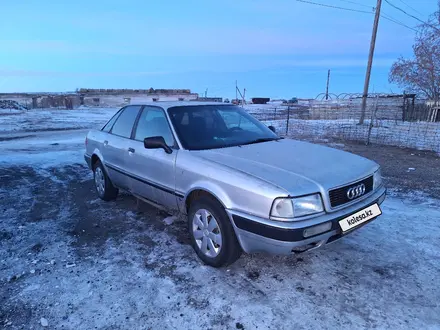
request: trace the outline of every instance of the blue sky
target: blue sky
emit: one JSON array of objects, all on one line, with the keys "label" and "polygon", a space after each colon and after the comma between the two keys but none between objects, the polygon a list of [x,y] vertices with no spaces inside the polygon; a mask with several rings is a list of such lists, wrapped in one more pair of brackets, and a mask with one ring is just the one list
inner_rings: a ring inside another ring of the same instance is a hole
[{"label": "blue sky", "polygon": [[[235,79],[241,89],[246,88],[248,97],[314,97],[325,90],[327,70],[332,69],[330,93],[362,92],[373,19],[373,14],[353,12],[321,7],[290,0],[155,1],[141,0],[76,0],[67,2],[15,0],[5,1],[1,4],[0,37],[0,92],[70,91],[80,87],[97,88],[187,88],[202,94],[208,88],[208,96],[231,97],[235,95]],[[398,88],[389,84],[387,79],[390,66],[399,55],[410,56],[415,32],[383,19],[379,27],[370,91],[383,92],[399,92]],[[436,9],[436,0],[389,0],[394,4],[424,20]],[[371,11],[377,0],[310,0],[316,2],[348,8]],[[384,3],[382,9],[385,14],[414,27],[418,22]],[[418,11],[413,11],[407,4]]]}]

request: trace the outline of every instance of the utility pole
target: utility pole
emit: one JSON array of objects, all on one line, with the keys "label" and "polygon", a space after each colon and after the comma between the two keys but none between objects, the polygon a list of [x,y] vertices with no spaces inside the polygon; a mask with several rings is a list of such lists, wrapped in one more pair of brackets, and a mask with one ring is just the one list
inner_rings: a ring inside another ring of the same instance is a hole
[{"label": "utility pole", "polygon": [[331,70],[329,68],[328,73],[327,79],[326,92],[326,100],[328,100],[329,94],[328,96],[329,92],[328,94],[329,89],[329,85],[330,75]]},{"label": "utility pole", "polygon": [[367,68],[364,86],[362,101],[361,118],[360,116],[359,124],[363,124],[364,122],[367,102],[368,92],[372,65],[375,47],[377,32],[379,21],[381,8],[382,0],[377,0],[377,5],[375,11],[375,16],[372,35],[370,46],[368,63]]}]

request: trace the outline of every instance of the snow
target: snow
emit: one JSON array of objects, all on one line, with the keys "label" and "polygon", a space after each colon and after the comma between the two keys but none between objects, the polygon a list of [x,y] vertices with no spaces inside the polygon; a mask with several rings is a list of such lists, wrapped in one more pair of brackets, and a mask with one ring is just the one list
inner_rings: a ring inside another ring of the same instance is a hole
[{"label": "snow", "polygon": [[[151,226],[155,220],[136,216],[134,212],[126,212],[125,222],[132,228],[121,233],[121,238],[108,238],[102,247],[83,246],[77,255],[71,245],[64,241],[63,230],[65,224],[75,220],[75,209],[67,207],[56,224],[47,220],[37,224],[29,224],[21,231],[21,238],[41,240],[46,248],[35,267],[35,274],[25,273],[19,281],[17,297],[33,306],[39,306],[43,302],[52,306],[44,315],[50,324],[57,328],[146,328],[177,329],[234,328],[236,323],[243,324],[246,329],[317,328],[321,329],[386,328],[434,328],[439,324],[438,303],[439,290],[435,283],[439,271],[440,249],[438,221],[440,212],[436,206],[437,201],[417,195],[390,196],[383,206],[383,216],[357,232],[324,248],[296,257],[287,257],[260,255],[244,256],[235,264],[226,269],[214,269],[201,264],[187,244],[178,243],[170,232],[158,230]],[[3,251],[0,255],[8,267],[0,270],[0,279],[6,275],[18,273],[32,263],[31,259],[14,262],[13,255]],[[103,219],[117,215],[117,204],[100,203],[99,212],[109,209]],[[150,249],[139,241],[142,236],[153,242]],[[0,223],[0,230],[10,229],[9,221]],[[141,232],[135,228],[146,225],[148,229]],[[51,258],[56,258],[56,263],[50,263]]]},{"label": "snow", "polygon": [[[0,148],[2,152],[0,155],[0,165],[7,164],[35,165],[45,168],[66,164],[77,163],[82,163],[84,160],[84,143],[88,130],[76,130],[70,131],[66,130],[62,131],[37,132],[29,135],[30,133],[10,135],[0,135]],[[7,137],[10,139],[2,142],[2,137]]]},{"label": "snow", "polygon": [[94,128],[100,128],[117,112],[118,108],[88,108],[86,109],[65,110],[55,109],[35,109],[17,113],[9,113],[7,112],[0,116],[0,133],[30,131],[65,129]]},{"label": "snow", "polygon": [[0,109],[0,115],[18,114],[21,114],[25,112],[26,111],[14,109]]},{"label": "snow", "polygon": [[169,216],[164,219],[163,218],[163,222],[168,225],[174,224],[172,223],[178,219],[176,216]]}]

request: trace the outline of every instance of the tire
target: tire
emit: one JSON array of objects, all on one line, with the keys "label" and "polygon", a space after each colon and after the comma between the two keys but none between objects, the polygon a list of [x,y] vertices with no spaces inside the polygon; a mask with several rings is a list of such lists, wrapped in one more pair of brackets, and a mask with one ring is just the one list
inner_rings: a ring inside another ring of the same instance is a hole
[{"label": "tire", "polygon": [[199,258],[206,264],[213,267],[220,267],[230,265],[240,257],[242,250],[236,236],[230,220],[223,207],[215,199],[204,196],[191,203],[188,215],[188,228],[192,245]]},{"label": "tire", "polygon": [[114,187],[111,181],[107,175],[100,160],[98,160],[93,164],[93,169],[95,188],[99,197],[100,198],[105,201],[115,200],[118,194],[118,189]]}]

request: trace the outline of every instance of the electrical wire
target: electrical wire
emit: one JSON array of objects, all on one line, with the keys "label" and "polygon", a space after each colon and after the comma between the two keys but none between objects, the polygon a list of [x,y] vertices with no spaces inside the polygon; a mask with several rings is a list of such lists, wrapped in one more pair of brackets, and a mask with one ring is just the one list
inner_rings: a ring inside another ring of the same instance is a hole
[{"label": "electrical wire", "polygon": [[421,15],[424,15],[419,11],[417,10],[413,7],[409,5],[409,4],[402,0],[398,0],[409,8]]},{"label": "electrical wire", "polygon": [[[354,1],[348,0],[339,0],[345,2],[359,5],[374,9],[372,11],[360,10],[349,8],[325,4],[312,1],[304,0],[297,0],[295,1],[319,6],[343,10],[370,14],[374,13],[376,9],[375,7],[371,7],[367,5],[361,4]],[[402,22],[397,20],[390,16],[385,14],[381,14],[381,17],[396,24],[411,30],[417,32],[417,29],[414,28],[407,25]],[[390,4],[388,0],[384,0],[388,3],[394,7],[403,11],[403,10],[391,4]],[[427,24],[429,23],[424,22],[420,20],[422,22]]]},{"label": "electrical wire", "polygon": [[326,7],[330,8],[343,10],[356,12],[363,13],[371,14],[371,12],[369,11],[355,9],[343,7],[331,5],[319,3],[311,1],[305,0],[297,0],[295,1],[299,2],[316,5],[319,6]]},{"label": "electrical wire", "polygon": [[353,1],[349,0],[338,0],[340,1],[353,4],[364,7],[368,8],[372,8],[374,12],[375,8],[376,7],[372,6],[363,4]]},{"label": "electrical wire", "polygon": [[385,14],[381,14],[380,16],[385,19],[389,21],[394,22],[394,23],[407,28],[413,31],[418,32],[418,30],[403,23],[394,19],[395,18],[389,17],[389,16]]},{"label": "electrical wire", "polygon": [[394,8],[402,12],[408,16],[413,18],[422,23],[423,24],[425,24],[433,28],[438,31],[440,31],[438,28],[431,24],[422,20],[415,16],[406,12],[406,11],[397,6],[393,4],[388,0],[385,0],[386,4],[387,3]]}]

